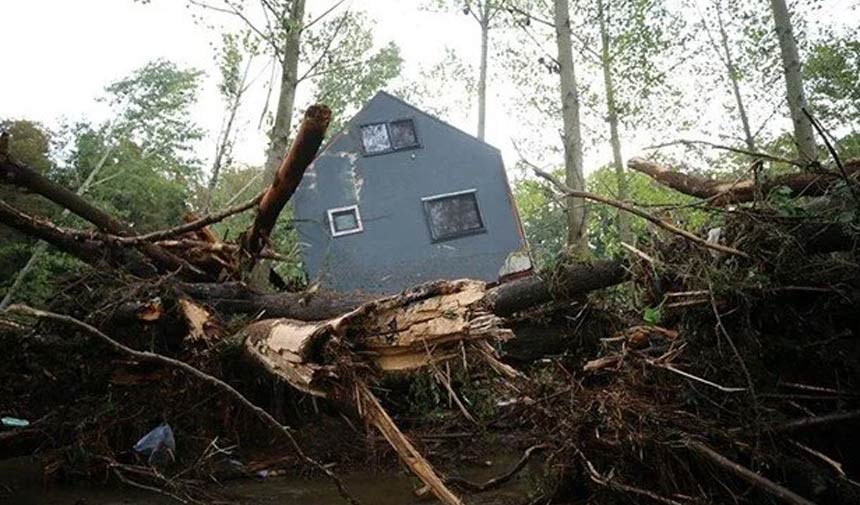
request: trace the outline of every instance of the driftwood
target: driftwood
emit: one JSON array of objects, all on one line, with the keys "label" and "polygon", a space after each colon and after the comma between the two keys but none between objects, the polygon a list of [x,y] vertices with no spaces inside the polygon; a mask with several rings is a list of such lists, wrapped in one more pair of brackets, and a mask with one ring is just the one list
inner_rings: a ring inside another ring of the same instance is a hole
[{"label": "driftwood", "polygon": [[[277,254],[267,249],[270,234],[281,211],[296,189],[307,167],[315,157],[326,132],[331,113],[326,106],[314,105],[308,109],[298,134],[273,183],[267,190],[248,202],[220,212],[201,217],[187,215],[185,224],[136,236],[127,226],[73,192],[55,183],[32,168],[13,160],[8,154],[9,135],[2,136],[6,150],[0,153],[0,181],[40,195],[95,225],[96,230],[71,230],[58,227],[46,219],[27,215],[3,202],[0,212],[0,222],[28,235],[41,239],[59,249],[99,268],[105,265],[126,270],[137,276],[147,278],[159,275],[176,275],[180,280],[209,282],[244,278],[243,271],[249,270],[260,257],[278,259]],[[254,222],[242,236],[241,244],[220,243],[206,226],[257,206]]]},{"label": "driftwood", "polygon": [[[714,205],[749,202],[754,200],[761,195],[767,195],[777,188],[787,187],[792,197],[809,196],[821,196],[827,193],[835,183],[843,181],[842,174],[834,172],[804,172],[781,175],[762,181],[757,181],[752,178],[724,181],[710,179],[696,175],[684,173],[667,168],[655,162],[639,158],[634,158],[628,161],[628,168],[649,176],[661,184],[688,195],[709,200]],[[860,160],[853,160],[845,164],[846,177],[856,183],[860,175]]]},{"label": "driftwood", "polygon": [[565,196],[571,196],[601,203],[640,217],[669,232],[679,236],[701,247],[715,251],[745,258],[751,257],[746,253],[734,248],[716,243],[712,243],[685,230],[663,220],[630,204],[585,191],[576,190],[562,183],[559,179],[535,166],[532,166],[534,173],[540,177],[548,181],[554,186]]},{"label": "driftwood", "polygon": [[720,467],[751,484],[769,493],[781,501],[793,505],[815,505],[814,502],[800,496],[788,489],[772,481],[733,461],[718,453],[703,443],[695,441],[688,441],[687,446],[693,451]]},{"label": "driftwood", "polygon": [[12,305],[7,310],[8,312],[55,322],[75,327],[109,347],[116,352],[130,357],[142,362],[150,362],[180,371],[210,385],[250,410],[265,424],[284,437],[291,445],[298,457],[327,476],[333,481],[342,497],[349,503],[354,504],[360,503],[348,493],[344,484],[327,466],[306,455],[297,442],[288,428],[282,425],[266,411],[254,404],[229,384],[186,363],[172,358],[148,351],[138,351],[120,343],[91,325],[69,316],[36,309],[22,305]]}]

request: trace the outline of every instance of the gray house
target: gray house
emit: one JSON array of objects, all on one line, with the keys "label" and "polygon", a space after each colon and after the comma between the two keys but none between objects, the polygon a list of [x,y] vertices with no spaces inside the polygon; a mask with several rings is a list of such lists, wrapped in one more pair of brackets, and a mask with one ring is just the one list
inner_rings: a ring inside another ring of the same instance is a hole
[{"label": "gray house", "polygon": [[319,281],[323,287],[343,291],[359,290],[374,293],[393,293],[423,282],[438,279],[474,278],[493,282],[532,269],[523,232],[499,150],[388,94],[380,91],[330,140],[307,171],[293,198],[294,216],[306,272],[311,280]]}]

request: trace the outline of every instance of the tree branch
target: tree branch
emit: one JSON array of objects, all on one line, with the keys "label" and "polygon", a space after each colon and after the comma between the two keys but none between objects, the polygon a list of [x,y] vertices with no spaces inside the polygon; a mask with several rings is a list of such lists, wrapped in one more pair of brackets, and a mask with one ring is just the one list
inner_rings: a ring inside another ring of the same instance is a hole
[{"label": "tree branch", "polygon": [[614,207],[642,218],[669,232],[682,237],[702,247],[746,258],[750,258],[749,254],[731,247],[709,242],[689,232],[664,221],[646,212],[625,203],[585,191],[574,190],[565,185],[554,176],[532,165],[532,169],[539,177],[543,178],[551,183],[566,196],[588,199]]},{"label": "tree branch", "polygon": [[192,376],[212,386],[241,404],[255,414],[260,420],[274,431],[282,435],[290,444],[298,457],[331,479],[346,502],[351,504],[360,505],[359,501],[350,496],[340,478],[324,465],[304,453],[302,449],[288,428],[282,425],[266,411],[254,404],[238,391],[227,383],[184,362],[152,352],[135,350],[118,342],[89,324],[69,316],[36,309],[25,305],[13,305],[8,308],[7,312],[55,322],[75,327],[94,337],[116,352],[144,362],[156,363],[179,371]]}]

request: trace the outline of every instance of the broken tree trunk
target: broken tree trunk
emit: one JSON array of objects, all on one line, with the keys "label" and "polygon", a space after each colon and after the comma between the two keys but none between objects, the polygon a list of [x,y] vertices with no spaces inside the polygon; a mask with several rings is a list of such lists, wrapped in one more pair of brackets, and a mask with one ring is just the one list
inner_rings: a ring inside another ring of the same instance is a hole
[{"label": "broken tree trunk", "polygon": [[[791,197],[808,196],[821,196],[827,193],[835,183],[843,181],[843,175],[833,172],[805,172],[780,175],[764,181],[757,181],[753,178],[730,181],[720,181],[672,170],[657,163],[639,158],[634,158],[628,161],[628,168],[647,175],[662,184],[687,195],[710,200],[715,205],[750,202],[756,199],[758,195],[767,195],[778,187],[788,187]],[[860,179],[860,160],[851,160],[845,164],[847,177],[855,183]]]},{"label": "broken tree trunk", "polygon": [[[377,297],[366,293],[340,293],[322,290],[311,293],[261,293],[242,283],[180,283],[177,288],[190,297],[212,306],[222,313],[262,315],[267,318],[288,318],[307,321],[317,321],[332,318],[346,313]],[[489,311],[498,316],[507,317],[517,312],[557,299],[575,298],[596,290],[616,285],[627,280],[628,272],[623,262],[606,260],[565,266],[556,272],[547,274],[546,278],[537,275],[514,280],[488,289],[483,302]]]},{"label": "broken tree trunk", "polygon": [[270,373],[285,380],[294,387],[309,394],[334,400],[341,404],[351,405],[366,422],[378,429],[404,462],[440,500],[449,505],[458,505],[462,502],[445,485],[427,461],[421,456],[388,416],[370,390],[369,385],[381,374],[415,370],[450,359],[471,356],[508,375],[512,372],[492,354],[490,344],[509,339],[513,333],[501,327],[501,319],[487,310],[483,303],[487,294],[486,284],[478,281],[460,280],[429,283],[397,295],[371,301],[342,316],[316,323],[284,319],[262,320],[245,328],[245,348],[247,353]]},{"label": "broken tree trunk", "polygon": [[323,105],[312,105],[305,113],[304,120],[288,153],[281,164],[270,187],[264,194],[259,204],[257,214],[252,225],[246,232],[242,240],[242,249],[253,257],[263,250],[269,244],[269,237],[283,208],[291,197],[300,183],[306,169],[314,159],[323,140],[331,118],[331,110]]}]

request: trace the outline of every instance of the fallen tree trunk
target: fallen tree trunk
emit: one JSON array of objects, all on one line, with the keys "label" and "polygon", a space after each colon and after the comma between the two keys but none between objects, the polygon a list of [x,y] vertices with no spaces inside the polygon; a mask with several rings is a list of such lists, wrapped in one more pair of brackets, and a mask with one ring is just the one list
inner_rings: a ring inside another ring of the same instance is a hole
[{"label": "fallen tree trunk", "polygon": [[440,501],[449,505],[461,505],[461,500],[447,488],[444,482],[385,412],[367,386],[382,373],[394,373],[432,367],[437,363],[456,358],[487,362],[493,369],[507,376],[516,376],[516,372],[497,360],[490,344],[512,338],[512,332],[501,327],[501,319],[489,312],[483,304],[487,289],[483,282],[467,280],[431,282],[398,295],[371,301],[342,316],[320,322],[307,322],[290,319],[260,320],[244,329],[246,352],[271,374],[281,378],[300,391],[353,406],[361,418],[379,430],[403,461]]},{"label": "fallen tree trunk", "polygon": [[[659,183],[687,195],[710,200],[713,205],[725,205],[733,203],[753,202],[759,195],[767,195],[777,188],[782,187],[788,188],[792,197],[808,196],[821,196],[827,193],[834,184],[844,180],[841,174],[833,172],[806,172],[781,175],[762,181],[757,181],[751,178],[728,181],[716,180],[672,170],[657,163],[640,158],[633,158],[627,162],[630,169],[647,175]],[[856,183],[860,175],[860,160],[853,160],[846,163],[845,167],[848,178]]]},{"label": "fallen tree trunk", "polygon": [[[50,180],[31,168],[16,162],[4,154],[0,154],[0,180],[6,183],[11,184],[36,193],[93,224],[104,232],[117,235],[126,235],[130,233],[129,229],[123,224],[105,212],[92,205],[79,195],[72,191]],[[177,272],[186,279],[193,280],[202,280],[206,278],[204,274],[184,260],[153,244],[145,243],[140,245],[140,250],[153,260],[158,266],[170,272]]]},{"label": "fallen tree trunk", "polygon": [[[317,321],[331,318],[344,314],[377,297],[366,293],[341,293],[322,290],[311,293],[264,293],[257,291],[242,283],[180,283],[176,288],[190,297],[210,305],[222,313],[262,315],[267,318],[288,318],[306,321]],[[598,261],[566,266],[551,275],[551,281],[536,275],[504,283],[487,290],[483,302],[489,311],[498,316],[506,317],[523,310],[557,299],[575,298],[596,290],[619,284],[628,279],[628,272],[624,263],[620,261]]]}]

